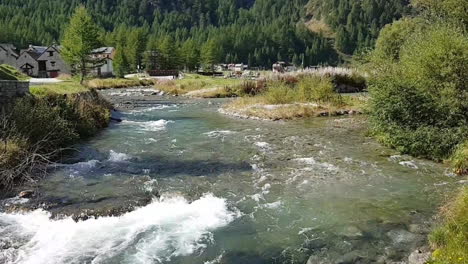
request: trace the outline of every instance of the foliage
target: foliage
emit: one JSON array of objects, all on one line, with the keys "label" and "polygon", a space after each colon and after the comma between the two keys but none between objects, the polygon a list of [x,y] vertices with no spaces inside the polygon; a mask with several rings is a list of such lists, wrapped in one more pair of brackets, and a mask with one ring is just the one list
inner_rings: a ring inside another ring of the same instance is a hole
[{"label": "foliage", "polygon": [[297,94],[297,90],[296,89],[286,85],[286,84],[279,82],[275,82],[277,83],[272,83],[268,84],[268,89],[263,95],[265,99],[268,104],[285,104],[294,102],[296,99]]},{"label": "foliage", "polygon": [[301,79],[298,84],[299,100],[303,102],[310,102],[310,101],[322,103],[331,103],[337,105],[343,104],[343,101],[341,95],[335,92],[335,88],[330,77],[316,76],[312,75]]},{"label": "foliage", "polygon": [[360,1],[338,0],[311,0],[309,4],[309,10],[315,17],[322,18],[335,32],[335,43],[338,50],[346,54],[351,54],[372,46],[379,35],[379,30],[387,24],[392,22],[411,12],[407,0],[364,0]]},{"label": "foliage", "polygon": [[420,23],[418,19],[414,19],[404,18],[404,19],[396,21],[391,24],[386,25],[380,32],[379,37],[376,42],[375,49],[373,52],[374,59],[389,60],[389,59],[395,61],[399,59],[400,55],[400,51],[402,46],[405,42],[417,29],[421,27]]},{"label": "foliage", "polygon": [[105,101],[93,90],[85,93],[69,95],[50,95],[42,97],[36,97],[30,96],[18,99],[8,113],[4,113],[0,118],[0,124],[2,128],[0,135],[0,189],[8,188],[17,183],[27,180],[33,180],[34,170],[47,164],[52,159],[56,158],[62,148],[74,143],[78,140],[93,135],[108,124],[110,116],[110,105]]},{"label": "foliage", "polygon": [[466,263],[468,259],[468,188],[464,187],[458,193],[457,197],[446,206],[442,210],[441,216],[443,221],[439,227],[432,231],[429,238],[432,246],[435,250],[432,255],[432,260],[429,262],[433,264],[458,263]]},{"label": "foliage", "polygon": [[150,86],[154,84],[154,80],[150,80],[128,79],[119,78],[115,79],[93,79],[86,82],[86,85],[88,88],[95,89],[120,88],[132,87],[143,86]]},{"label": "foliage", "polygon": [[99,46],[99,29],[94,22],[84,6],[81,6],[76,9],[74,14],[71,19],[69,24],[65,31],[62,42],[63,47],[61,51],[61,54],[67,63],[78,70],[81,74],[81,83],[83,83],[85,77],[90,67],[94,67],[93,62],[90,58],[91,51]]},{"label": "foliage", "polygon": [[449,161],[452,166],[457,174],[461,175],[468,174],[468,140],[465,140],[464,143],[459,144],[452,156],[451,156]]},{"label": "foliage", "polygon": [[428,28],[417,30],[402,44],[400,52],[400,59],[396,61],[389,59],[386,63],[380,60],[373,65],[377,65],[370,81],[371,103],[371,116],[374,132],[383,142],[404,152],[417,156],[421,156],[438,160],[446,159],[460,142],[468,137],[467,115],[468,111],[468,96],[466,84],[468,69],[468,40],[462,32],[448,25],[440,24],[435,24]]},{"label": "foliage", "polygon": [[184,78],[182,79],[168,81],[166,80],[161,80],[155,84],[155,88],[172,94],[179,95],[185,94],[193,91],[206,89],[221,88],[225,90],[227,94],[232,94],[228,90],[232,88],[233,89],[239,84],[241,83],[241,80],[235,79],[231,79],[219,78],[194,74],[185,74]]},{"label": "foliage", "polygon": [[113,61],[114,72],[117,78],[123,78],[125,74],[129,72],[129,64],[126,57],[124,53],[124,47],[122,46],[118,46],[120,47],[117,47],[115,55]]},{"label": "foliage", "polygon": [[64,82],[48,84],[30,86],[30,93],[36,96],[41,97],[46,96],[50,94],[70,94],[89,91],[89,89],[79,83],[80,82],[74,81],[64,81]]},{"label": "foliage", "polygon": [[19,72],[18,71],[17,69],[9,65],[5,64],[1,64],[0,67],[0,80],[27,80],[29,77]]},{"label": "foliage", "polygon": [[[193,70],[204,61],[200,57],[201,50],[212,41],[216,41],[219,54],[215,61],[228,63],[247,63],[252,66],[271,68],[272,64],[279,59],[309,66],[323,64],[335,64],[340,63],[332,37],[309,31],[305,22],[310,16],[305,7],[310,0],[161,0],[157,1],[99,0],[68,1],[56,0],[0,0],[0,40],[24,48],[31,43],[48,45],[63,38],[63,32],[74,9],[81,4],[85,6],[101,29],[102,35],[101,39],[104,45],[117,47],[119,36],[125,36],[127,59],[133,72],[142,63],[144,50],[150,39],[162,40],[168,37],[173,49],[180,61],[178,66]],[[350,53],[363,47],[371,47],[381,27],[399,17],[406,12],[406,1],[398,0],[367,0],[363,1],[335,0],[320,1],[312,0],[318,6],[312,5],[313,15],[320,13],[335,32],[344,32],[345,38],[338,34],[337,39],[344,39],[347,46],[342,49]]]}]

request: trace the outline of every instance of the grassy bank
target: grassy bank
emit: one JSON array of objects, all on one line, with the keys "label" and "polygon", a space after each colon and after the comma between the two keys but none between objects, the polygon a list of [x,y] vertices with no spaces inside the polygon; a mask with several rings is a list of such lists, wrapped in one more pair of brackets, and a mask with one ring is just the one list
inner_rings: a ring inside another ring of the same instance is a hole
[{"label": "grassy bank", "polygon": [[[195,74],[185,74],[184,79],[172,80],[160,80],[156,83],[155,88],[157,89],[173,95],[182,95],[187,94],[192,92],[193,96],[209,98],[226,97],[233,96],[229,91],[229,89],[243,82],[242,80],[236,79],[230,79],[219,77],[214,77],[206,76]],[[196,93],[195,91],[200,91]]]},{"label": "grassy bank", "polygon": [[437,264],[461,264],[468,263],[468,187],[464,187],[452,201],[442,208],[441,213],[441,220],[440,224],[430,235],[430,239],[431,245],[434,250],[432,256],[432,260],[428,263]]},{"label": "grassy bank", "polygon": [[5,64],[1,64],[0,67],[0,80],[14,80],[25,81],[29,79],[29,77],[19,72],[18,71],[17,69],[12,66]]},{"label": "grassy bank", "polygon": [[32,86],[30,88],[31,93],[37,96],[43,96],[55,94],[72,94],[84,92],[88,91],[91,89],[101,89],[118,88],[122,88],[142,86],[150,86],[155,83],[151,80],[127,79],[115,79],[111,78],[107,79],[93,79],[85,81],[84,85],[81,85],[78,80],[75,80],[70,78],[63,81],[63,82]]},{"label": "grassy bank", "polygon": [[320,116],[339,115],[362,112],[367,100],[366,96],[343,96],[335,91],[336,87],[331,78],[326,76],[310,75],[303,74],[295,77],[284,77],[280,79],[260,81],[255,83],[250,82],[246,82],[233,88],[235,93],[244,96],[228,104],[224,107],[224,111],[231,114],[248,117],[274,120],[285,119],[290,119],[315,116]]},{"label": "grassy bank", "polygon": [[96,91],[92,90],[86,92],[66,95],[28,96],[17,100],[8,111],[0,116],[0,125],[2,129],[0,133],[0,190],[7,190],[27,181],[35,181],[37,177],[41,175],[46,165],[58,157],[64,148],[68,147],[80,140],[94,135],[101,129],[107,126],[110,118],[110,105],[98,95]]}]

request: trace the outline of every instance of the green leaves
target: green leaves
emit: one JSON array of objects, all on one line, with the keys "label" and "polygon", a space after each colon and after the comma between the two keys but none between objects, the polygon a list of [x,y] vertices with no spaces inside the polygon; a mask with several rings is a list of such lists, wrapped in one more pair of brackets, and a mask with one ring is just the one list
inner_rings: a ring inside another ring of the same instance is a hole
[{"label": "green leaves", "polygon": [[99,29],[94,22],[84,6],[80,6],[75,11],[75,13],[72,17],[69,25],[65,31],[62,43],[63,48],[62,55],[67,62],[72,65],[80,62],[88,57],[93,49],[99,47]]}]

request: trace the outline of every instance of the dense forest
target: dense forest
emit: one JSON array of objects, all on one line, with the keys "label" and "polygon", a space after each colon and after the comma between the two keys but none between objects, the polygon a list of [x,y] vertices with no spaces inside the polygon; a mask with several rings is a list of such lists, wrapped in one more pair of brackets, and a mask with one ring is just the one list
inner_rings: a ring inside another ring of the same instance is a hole
[{"label": "dense forest", "polygon": [[[186,68],[193,68],[201,62],[247,63],[252,66],[270,67],[273,62],[280,60],[290,61],[297,65],[308,66],[322,64],[338,64],[346,57],[367,47],[372,47],[380,29],[384,26],[408,12],[408,2],[403,0],[261,0],[66,0],[0,0],[0,42],[12,43],[19,47],[25,47],[30,44],[47,45],[61,40],[63,31],[76,7],[83,3],[102,30],[102,45],[112,45],[124,50],[130,67],[134,68],[144,62],[142,55],[145,50],[158,49],[167,63]],[[312,20],[323,21],[332,29],[332,34],[311,30],[307,24]]]}]

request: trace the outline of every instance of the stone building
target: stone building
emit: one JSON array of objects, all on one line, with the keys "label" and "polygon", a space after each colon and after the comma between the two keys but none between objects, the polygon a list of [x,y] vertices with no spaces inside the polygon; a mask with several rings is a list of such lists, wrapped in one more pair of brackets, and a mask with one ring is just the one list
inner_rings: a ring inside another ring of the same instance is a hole
[{"label": "stone building", "polygon": [[10,44],[0,44],[0,64],[7,64],[16,67],[16,63],[18,56],[17,52],[16,54],[16,49],[14,45]]},{"label": "stone building", "polygon": [[60,53],[60,47],[56,45],[53,45],[49,47],[41,46],[34,46],[30,45],[29,48],[21,51],[16,63],[16,67],[22,72],[32,77],[47,78],[55,78],[62,74],[71,74],[70,67],[62,60]]}]

